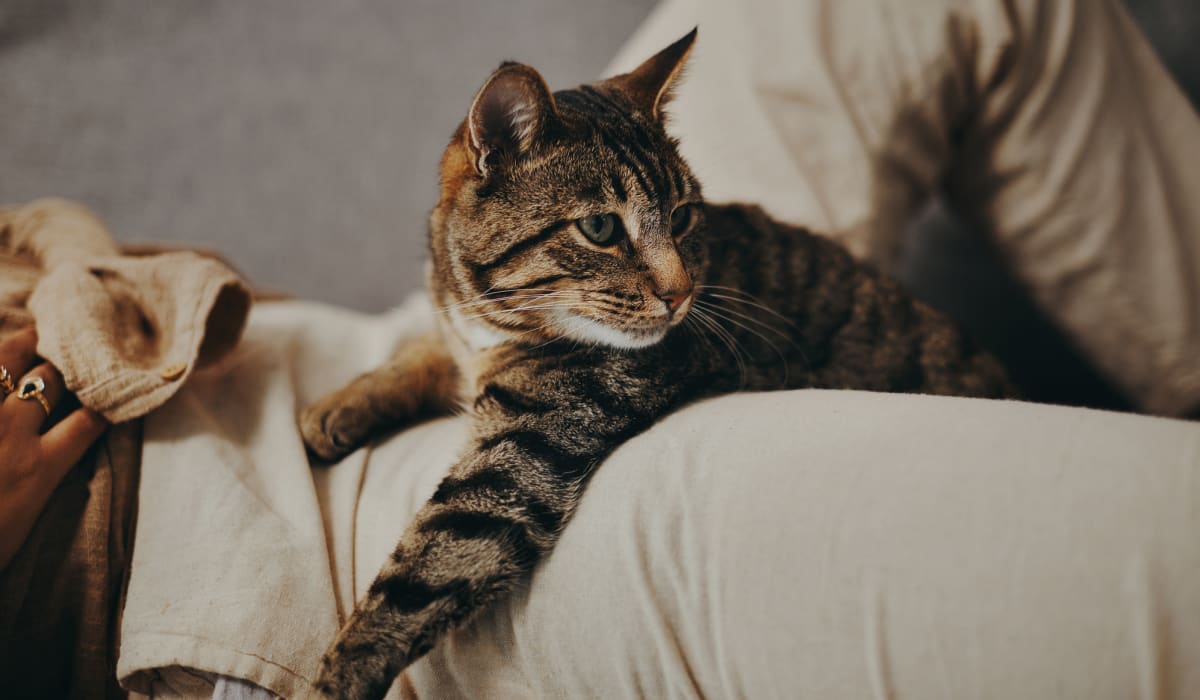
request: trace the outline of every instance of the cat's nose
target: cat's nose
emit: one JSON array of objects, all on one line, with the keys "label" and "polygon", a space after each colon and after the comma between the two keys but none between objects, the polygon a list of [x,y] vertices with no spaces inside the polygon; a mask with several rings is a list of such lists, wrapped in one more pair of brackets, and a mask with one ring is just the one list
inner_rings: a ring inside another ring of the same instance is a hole
[{"label": "cat's nose", "polygon": [[668,291],[661,293],[655,292],[655,296],[662,300],[666,304],[669,314],[672,315],[684,304],[691,295],[691,291]]}]

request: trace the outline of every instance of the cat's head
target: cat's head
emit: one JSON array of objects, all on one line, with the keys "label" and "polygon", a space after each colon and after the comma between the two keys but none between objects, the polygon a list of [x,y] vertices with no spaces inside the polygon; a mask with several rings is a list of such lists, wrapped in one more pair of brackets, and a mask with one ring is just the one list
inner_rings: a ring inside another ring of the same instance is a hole
[{"label": "cat's head", "polygon": [[664,129],[664,110],[695,38],[694,30],[629,73],[571,90],[551,93],[537,71],[523,64],[505,63],[491,75],[476,96],[441,160],[441,198],[431,217],[434,295],[460,329],[492,342],[517,337],[535,341],[556,337],[624,348],[644,347],[657,342],[687,314],[707,263],[699,238],[704,226],[700,187]]}]

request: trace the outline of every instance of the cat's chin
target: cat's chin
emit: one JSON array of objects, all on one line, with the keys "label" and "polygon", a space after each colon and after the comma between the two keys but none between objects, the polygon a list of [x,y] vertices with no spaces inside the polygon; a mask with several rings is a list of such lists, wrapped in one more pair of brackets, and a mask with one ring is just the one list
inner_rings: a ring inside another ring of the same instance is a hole
[{"label": "cat's chin", "polygon": [[563,311],[556,313],[556,324],[562,335],[572,340],[593,344],[626,349],[637,349],[651,346],[663,341],[670,327],[668,324],[645,329],[620,329],[589,318]]}]

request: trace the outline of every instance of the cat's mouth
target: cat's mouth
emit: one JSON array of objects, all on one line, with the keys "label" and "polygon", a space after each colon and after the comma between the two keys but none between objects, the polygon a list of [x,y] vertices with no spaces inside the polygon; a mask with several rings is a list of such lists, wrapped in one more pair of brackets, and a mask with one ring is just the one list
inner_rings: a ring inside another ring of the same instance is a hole
[{"label": "cat's mouth", "polygon": [[670,328],[681,321],[687,310],[682,307],[677,313],[670,317],[640,323],[627,321],[619,324],[609,322],[563,309],[554,310],[555,324],[564,337],[582,342],[620,348],[634,349],[652,346],[663,340]]}]

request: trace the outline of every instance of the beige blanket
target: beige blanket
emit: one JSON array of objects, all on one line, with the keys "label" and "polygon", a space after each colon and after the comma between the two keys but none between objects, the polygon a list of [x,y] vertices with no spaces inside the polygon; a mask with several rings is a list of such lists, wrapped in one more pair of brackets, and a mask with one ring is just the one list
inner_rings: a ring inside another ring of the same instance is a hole
[{"label": "beige blanket", "polygon": [[141,433],[139,418],[172,397],[196,368],[214,364],[238,342],[250,303],[249,291],[228,267],[213,259],[185,252],[138,256],[124,255],[100,221],[83,207],[63,200],[47,199],[0,211],[0,335],[34,323],[39,333],[38,354],[60,368],[67,385],[83,403],[117,424],[60,485],[16,557],[0,574],[0,674],[11,697],[96,697],[121,695],[114,674],[120,602],[133,540]]},{"label": "beige blanket", "polygon": [[[548,698],[801,697],[1194,698],[1200,688],[1200,551],[1193,535],[1200,526],[1200,426],[1183,421],[1014,402],[804,390],[725,397],[686,408],[629,442],[601,465],[560,545],[515,598],[497,605],[413,666],[392,693],[423,698]],[[301,302],[256,306],[242,343],[217,372],[202,372],[146,422],[140,519],[123,625],[119,671],[128,688],[162,697],[212,693],[181,667],[245,679],[286,697],[304,697],[341,617],[367,588],[399,536],[466,443],[466,417],[441,419],[404,431],[331,467],[309,470],[294,420],[298,407],[384,359],[396,338],[427,327],[431,309],[420,297],[389,315],[375,318]]]},{"label": "beige blanket", "polygon": [[[146,419],[138,532],[122,626],[118,673],[125,687],[143,694],[170,695],[195,685],[195,677],[180,667],[250,680],[284,697],[301,697],[310,691],[323,652],[352,606],[356,590],[354,541],[360,489],[371,451],[358,451],[331,469],[311,469],[294,419],[301,407],[383,362],[401,336],[428,330],[433,316],[423,297],[380,318],[311,303],[264,304],[254,307],[243,342],[217,369],[199,372],[175,397]],[[448,456],[460,449],[458,440],[438,445]]]}]

